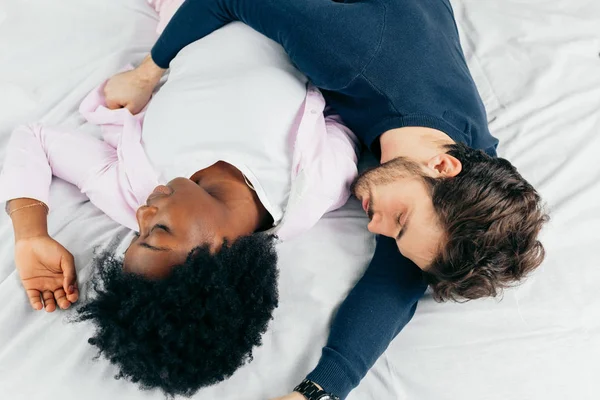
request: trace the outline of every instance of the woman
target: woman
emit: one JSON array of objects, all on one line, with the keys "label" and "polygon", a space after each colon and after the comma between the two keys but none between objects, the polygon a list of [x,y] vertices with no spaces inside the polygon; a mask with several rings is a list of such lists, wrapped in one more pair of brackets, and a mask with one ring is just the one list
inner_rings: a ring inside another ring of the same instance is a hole
[{"label": "woman", "polygon": [[79,298],[72,254],[47,234],[48,189],[53,175],[76,185],[99,208],[116,221],[137,232],[123,257],[103,252],[96,260],[95,297],[79,309],[78,320],[91,320],[96,326],[96,335],[88,341],[121,370],[118,376],[128,378],[146,388],[160,387],[166,394],[192,395],[198,388],[223,380],[250,358],[277,305],[275,235],[284,240],[311,227],[324,213],[343,205],[349,196],[349,186],[356,174],[356,141],[336,116],[324,116],[324,99],[292,65],[280,46],[242,24],[232,24],[215,33],[210,40],[194,43],[179,55],[180,65],[173,68],[166,84],[154,97],[147,110],[133,116],[126,109],[110,110],[105,106],[102,85],[85,98],[79,110],[88,121],[102,126],[103,141],[72,130],[31,125],[18,128],[12,135],[2,173],[0,201],[6,201],[15,232],[15,262],[33,309],[51,311],[57,307],[67,308]]}]

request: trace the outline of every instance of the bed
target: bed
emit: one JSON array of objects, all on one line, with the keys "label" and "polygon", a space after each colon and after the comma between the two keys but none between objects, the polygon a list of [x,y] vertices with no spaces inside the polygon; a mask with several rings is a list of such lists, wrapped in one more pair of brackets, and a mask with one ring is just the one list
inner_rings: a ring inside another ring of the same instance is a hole
[{"label": "bed", "polygon": [[[466,57],[487,108],[492,133],[501,140],[499,155],[509,158],[543,195],[553,218],[541,236],[548,254],[543,266],[521,286],[506,291],[502,299],[479,300],[463,304],[437,304],[426,294],[413,320],[393,342],[349,399],[496,400],[600,399],[600,297],[600,263],[597,253],[600,243],[600,168],[597,161],[600,148],[600,2],[594,0],[549,1],[545,0],[453,0],[453,4]],[[17,124],[34,121],[76,127],[92,134],[99,133],[76,113],[78,104],[90,90],[127,63],[138,63],[156,40],[157,15],[145,0],[3,0],[0,4],[0,161],[11,131]],[[253,360],[223,383],[199,391],[194,399],[265,400],[288,392],[316,365],[335,310],[365,269],[374,249],[374,238],[365,228],[367,221],[357,201],[352,199],[341,209],[328,214],[314,229],[280,246],[280,305]],[[3,212],[0,216],[0,398],[17,400],[34,398],[137,399],[163,399],[161,392],[142,392],[132,383],[113,379],[117,369],[104,359],[94,360],[95,350],[86,342],[92,333],[91,325],[67,323],[69,312],[32,312],[14,269],[12,226]],[[80,285],[88,280],[94,249],[105,246],[116,236],[128,233],[89,203],[76,189],[56,179],[51,192],[50,233],[75,255]]]}]

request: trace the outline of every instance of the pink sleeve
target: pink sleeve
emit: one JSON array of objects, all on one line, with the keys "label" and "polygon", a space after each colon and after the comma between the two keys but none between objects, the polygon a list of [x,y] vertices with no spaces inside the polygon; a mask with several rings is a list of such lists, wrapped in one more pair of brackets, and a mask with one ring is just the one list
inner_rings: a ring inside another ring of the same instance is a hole
[{"label": "pink sleeve", "polygon": [[48,204],[49,200],[49,192],[52,176],[56,176],[76,186],[89,198],[91,202],[116,221],[133,229],[137,227],[134,214],[121,194],[122,180],[119,175],[117,150],[105,142],[85,134],[62,129],[44,127],[38,124],[19,126],[13,133],[8,144],[5,161],[0,178],[0,202],[5,202],[11,199],[24,197],[36,199]]},{"label": "pink sleeve", "polygon": [[325,101],[318,90],[310,85],[295,144],[293,170],[294,182],[285,214],[277,233],[280,239],[287,240],[309,229],[316,224],[323,215],[344,205],[350,196],[350,187],[357,175],[357,167],[359,143],[355,135],[342,122],[338,115],[324,115]]},{"label": "pink sleeve", "polygon": [[28,125],[19,127],[13,131],[8,144],[3,167],[0,177],[0,203],[16,198],[29,198],[36,199],[48,204],[49,190],[52,178],[52,172],[47,159],[46,154],[41,144],[39,129],[33,126]]},{"label": "pink sleeve", "polygon": [[326,145],[328,148],[320,154],[320,163],[323,169],[322,172],[327,177],[324,183],[329,186],[332,201],[330,206],[327,211],[332,211],[343,206],[351,195],[350,190],[350,186],[357,175],[357,167],[359,147],[359,142],[357,138],[349,128],[344,125],[340,117],[336,114],[329,114],[325,119],[327,136]]},{"label": "pink sleeve", "polygon": [[166,26],[177,10],[185,0],[148,0],[149,3],[155,10],[159,15],[159,23],[157,27],[157,33],[162,33]]}]

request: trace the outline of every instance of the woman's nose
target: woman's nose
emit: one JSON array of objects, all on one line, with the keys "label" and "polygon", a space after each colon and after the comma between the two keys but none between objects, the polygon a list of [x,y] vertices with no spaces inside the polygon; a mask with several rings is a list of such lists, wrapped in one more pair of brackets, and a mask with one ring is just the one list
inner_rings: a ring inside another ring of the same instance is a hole
[{"label": "woman's nose", "polygon": [[136,217],[140,231],[140,235],[144,236],[149,229],[151,225],[151,221],[158,211],[157,207],[144,205],[138,208],[136,212]]}]

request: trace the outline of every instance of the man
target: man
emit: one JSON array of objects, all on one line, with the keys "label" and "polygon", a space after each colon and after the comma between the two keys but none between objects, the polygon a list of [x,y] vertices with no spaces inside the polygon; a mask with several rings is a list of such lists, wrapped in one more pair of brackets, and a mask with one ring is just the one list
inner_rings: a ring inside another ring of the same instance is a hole
[{"label": "man", "polygon": [[112,77],[105,89],[109,107],[125,107],[135,112],[143,107],[169,62],[184,46],[237,19],[281,44],[297,67],[322,91],[329,105],[378,157],[383,165],[360,176],[353,189],[369,216],[369,231],[380,234],[370,267],[341,306],[333,322],[330,337],[317,366],[286,400],[346,398],[415,312],[417,302],[429,283],[437,300],[491,297],[538,266],[545,255],[537,236],[546,219],[539,196],[508,161],[496,157],[497,140],[488,132],[485,110],[464,58],[449,0],[351,0],[340,2],[328,0],[188,0],[181,6],[156,43],[150,56],[134,71]]}]

